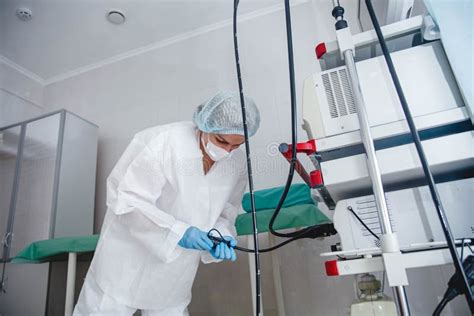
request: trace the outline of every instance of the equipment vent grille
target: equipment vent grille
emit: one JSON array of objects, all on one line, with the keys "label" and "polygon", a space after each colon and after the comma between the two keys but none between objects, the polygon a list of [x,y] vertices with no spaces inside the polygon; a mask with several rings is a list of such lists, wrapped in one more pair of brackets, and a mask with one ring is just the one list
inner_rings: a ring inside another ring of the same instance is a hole
[{"label": "equipment vent grille", "polygon": [[349,83],[346,68],[337,70],[327,73],[322,74],[322,80],[324,87],[329,107],[329,111],[331,118],[336,118],[349,115],[350,114],[355,114],[356,110],[352,93],[351,87]]},{"label": "equipment vent grille", "polygon": [[342,69],[338,71],[341,79],[343,89],[346,102],[346,105],[348,109],[349,114],[355,114],[356,110],[352,92],[347,75],[347,71],[346,69]]},{"label": "equipment vent grille", "polygon": [[329,79],[329,75],[326,73],[322,75],[323,84],[325,89],[329,107],[329,110],[331,118],[336,118],[339,116],[336,107],[336,105],[333,92],[331,86],[330,80]]}]

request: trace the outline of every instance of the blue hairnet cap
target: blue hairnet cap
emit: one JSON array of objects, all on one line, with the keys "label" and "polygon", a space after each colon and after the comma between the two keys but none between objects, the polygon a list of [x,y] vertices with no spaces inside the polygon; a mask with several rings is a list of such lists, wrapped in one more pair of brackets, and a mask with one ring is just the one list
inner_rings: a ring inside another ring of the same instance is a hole
[{"label": "blue hairnet cap", "polygon": [[[240,97],[239,93],[226,91],[220,92],[206,102],[198,106],[193,116],[193,121],[201,131],[208,133],[225,134],[233,134],[244,135]],[[248,97],[244,97],[245,102],[247,126],[249,136],[253,136],[258,130],[260,122],[260,115],[254,100]]]}]

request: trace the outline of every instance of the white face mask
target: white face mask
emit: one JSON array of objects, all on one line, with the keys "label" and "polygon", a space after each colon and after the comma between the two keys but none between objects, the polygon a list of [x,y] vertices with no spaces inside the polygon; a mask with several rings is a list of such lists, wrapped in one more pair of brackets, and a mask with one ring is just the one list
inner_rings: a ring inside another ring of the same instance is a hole
[{"label": "white face mask", "polygon": [[201,139],[204,148],[206,152],[212,160],[216,162],[219,161],[227,159],[230,155],[231,153],[220,147],[211,142],[208,134],[207,144],[204,143],[204,140],[202,136]]}]

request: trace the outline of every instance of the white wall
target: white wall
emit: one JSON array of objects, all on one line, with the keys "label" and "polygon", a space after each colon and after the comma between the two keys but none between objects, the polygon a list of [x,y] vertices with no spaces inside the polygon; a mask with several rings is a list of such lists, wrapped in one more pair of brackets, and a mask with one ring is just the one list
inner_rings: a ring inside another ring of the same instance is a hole
[{"label": "white wall", "polygon": [[43,112],[42,98],[43,100],[43,85],[40,81],[24,71],[16,65],[12,65],[9,61],[0,55],[0,127],[15,123],[19,121],[25,120],[38,115]]},{"label": "white wall", "polygon": [[[120,155],[135,133],[150,126],[181,120],[191,120],[195,108],[218,91],[224,89],[237,90],[231,29],[230,25],[156,50],[150,51],[46,86],[44,100],[49,110],[65,108],[99,125],[100,131],[96,229],[100,227],[105,210],[105,180]],[[240,26],[241,58],[245,92],[256,100],[262,115],[262,125],[260,131],[252,140],[253,150],[257,158],[255,176],[257,188],[269,187],[281,184],[289,165],[279,156],[268,157],[266,148],[290,139],[288,72],[284,17],[282,10],[262,17],[243,22]],[[299,88],[305,77],[318,69],[314,56],[315,34],[310,5],[301,5],[294,9],[294,36],[296,71]],[[271,170],[267,169],[270,162],[282,162],[272,166]],[[301,140],[305,137],[300,130]]]},{"label": "white wall", "polygon": [[[49,110],[65,108],[99,125],[100,130],[96,206],[96,231],[99,231],[105,212],[105,180],[119,157],[135,133],[147,127],[180,120],[190,120],[197,105],[222,89],[237,89],[231,28],[229,24],[210,31],[94,69],[60,81],[47,84],[43,99]],[[286,37],[283,11],[279,10],[262,16],[247,19],[238,25],[244,88],[246,93],[257,101],[262,115],[262,124],[259,133],[251,140],[256,184],[257,189],[283,185],[289,165],[276,151],[276,146],[282,141],[290,142],[290,118]],[[287,315],[347,315],[347,308],[354,298],[351,278],[328,278],[323,273],[323,261],[318,254],[337,241],[337,236],[323,241],[300,241],[278,251],[282,264],[282,274]],[[246,315],[251,313],[251,296],[247,255],[239,254],[238,262],[200,267],[193,291],[194,298],[190,308],[192,315]],[[293,26],[298,102],[300,106],[303,79],[319,69],[314,53],[314,47],[317,43],[334,37],[329,1],[315,0],[313,4],[324,4],[316,8],[311,2],[293,7]],[[434,281],[437,286],[411,292],[413,298],[409,301],[418,306],[416,315],[425,315],[431,313],[437,295],[441,295],[446,280]],[[262,255],[264,315],[277,315],[271,275],[271,262],[268,255]],[[303,140],[307,137],[299,128],[299,139]],[[354,14],[348,17],[350,24],[355,25]],[[424,279],[414,284],[423,285]]]}]

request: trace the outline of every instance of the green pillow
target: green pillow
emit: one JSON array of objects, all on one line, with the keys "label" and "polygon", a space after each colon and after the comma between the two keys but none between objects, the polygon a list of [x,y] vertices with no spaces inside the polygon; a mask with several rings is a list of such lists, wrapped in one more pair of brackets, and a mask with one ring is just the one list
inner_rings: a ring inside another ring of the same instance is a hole
[{"label": "green pillow", "polygon": [[[304,204],[302,205],[298,205],[282,208],[275,222],[274,228],[279,230],[284,229],[317,225],[331,223],[330,219],[319,210],[315,204]],[[253,233],[252,213],[246,213],[244,214],[240,214],[236,219],[235,224],[236,230],[238,235],[248,235]],[[268,231],[268,226],[271,218],[274,212],[274,209],[268,209],[262,210],[256,213],[257,219],[257,226],[259,233],[266,232]]]},{"label": "green pillow", "polygon": [[90,236],[66,237],[38,241],[32,243],[18,253],[16,257],[12,261],[12,263],[38,263],[48,261],[48,258],[57,255],[72,252],[80,253],[83,252],[94,252],[100,235],[92,235]]},{"label": "green pillow", "polygon": [[[254,196],[256,207],[256,211],[271,209],[275,209],[282,194],[285,187],[278,187],[269,189],[261,190],[254,192]],[[283,208],[301,204],[314,204],[311,194],[310,188],[305,184],[293,184],[290,188],[284,203]],[[247,212],[251,212],[250,194],[246,193],[242,200],[242,205],[243,209]]]}]

